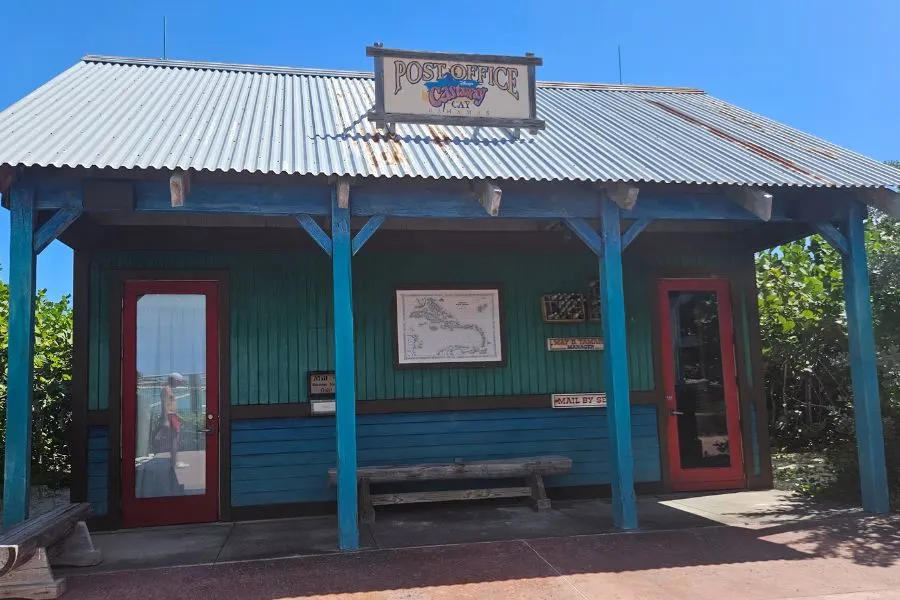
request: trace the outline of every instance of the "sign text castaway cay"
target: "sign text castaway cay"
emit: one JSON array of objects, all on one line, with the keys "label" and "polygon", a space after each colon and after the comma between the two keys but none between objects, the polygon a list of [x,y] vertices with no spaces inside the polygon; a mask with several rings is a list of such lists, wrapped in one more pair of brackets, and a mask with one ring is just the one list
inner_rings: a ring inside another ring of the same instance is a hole
[{"label": "sign text castaway cay", "polygon": [[436,108],[470,108],[470,104],[480,107],[492,86],[519,100],[518,82],[519,74],[518,68],[512,66],[437,62],[396,59],[394,63],[394,95],[399,94],[405,85],[417,85],[424,82],[424,94],[429,104]]}]

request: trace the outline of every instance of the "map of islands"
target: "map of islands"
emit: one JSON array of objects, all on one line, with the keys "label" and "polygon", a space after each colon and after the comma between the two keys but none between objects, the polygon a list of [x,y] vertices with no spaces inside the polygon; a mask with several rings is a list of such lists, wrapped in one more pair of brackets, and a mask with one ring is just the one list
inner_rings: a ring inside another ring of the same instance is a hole
[{"label": "map of islands", "polygon": [[458,363],[502,362],[501,337],[499,315],[499,295],[497,290],[397,290],[397,315],[399,364]]}]

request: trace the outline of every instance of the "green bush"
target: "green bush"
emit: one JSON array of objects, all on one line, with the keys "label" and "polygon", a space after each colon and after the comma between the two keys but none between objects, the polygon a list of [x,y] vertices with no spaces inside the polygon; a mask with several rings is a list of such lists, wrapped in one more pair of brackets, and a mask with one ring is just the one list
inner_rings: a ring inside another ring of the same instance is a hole
[{"label": "green bush", "polygon": [[[35,330],[35,352],[32,442],[32,482],[55,486],[67,485],[70,474],[71,460],[68,438],[71,419],[72,312],[68,295],[57,301],[47,299],[45,290],[41,290],[36,297]],[[7,390],[9,291],[7,284],[0,281],[0,417],[4,426],[0,429],[0,448],[5,452],[6,394]]]},{"label": "green bush", "polygon": [[[798,451],[811,450],[825,454],[834,472],[835,480],[823,493],[846,501],[859,498],[859,479],[844,307],[841,262],[839,254],[818,236],[761,252],[756,259],[768,409],[773,442],[778,450]],[[900,507],[900,223],[872,210],[867,221],[866,243],[869,259],[872,299],[886,450],[893,507]]]}]

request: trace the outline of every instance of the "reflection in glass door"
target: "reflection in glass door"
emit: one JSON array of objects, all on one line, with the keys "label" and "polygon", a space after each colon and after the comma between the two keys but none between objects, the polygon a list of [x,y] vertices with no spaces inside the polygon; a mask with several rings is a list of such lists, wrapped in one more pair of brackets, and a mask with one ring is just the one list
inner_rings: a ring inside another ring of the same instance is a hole
[{"label": "reflection in glass door", "polygon": [[124,290],[123,333],[123,505],[125,525],[153,525],[216,520],[217,514],[218,421],[217,306],[217,284],[208,282],[126,282]]},{"label": "reflection in glass door", "polygon": [[719,489],[743,486],[743,470],[729,290],[727,280],[663,280],[660,285],[662,364],[668,414],[669,457],[673,486],[676,490]]}]

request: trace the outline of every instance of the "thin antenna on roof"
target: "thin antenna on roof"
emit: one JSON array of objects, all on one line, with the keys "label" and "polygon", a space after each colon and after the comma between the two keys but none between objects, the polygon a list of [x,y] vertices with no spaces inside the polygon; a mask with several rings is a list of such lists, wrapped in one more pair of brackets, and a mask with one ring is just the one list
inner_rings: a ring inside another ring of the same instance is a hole
[{"label": "thin antenna on roof", "polygon": [[163,21],[163,59],[166,60],[167,58],[167,26],[166,17],[164,14]]},{"label": "thin antenna on roof", "polygon": [[622,64],[621,45],[617,45],[618,53],[618,66],[619,82],[620,86],[623,82],[622,73]]}]

